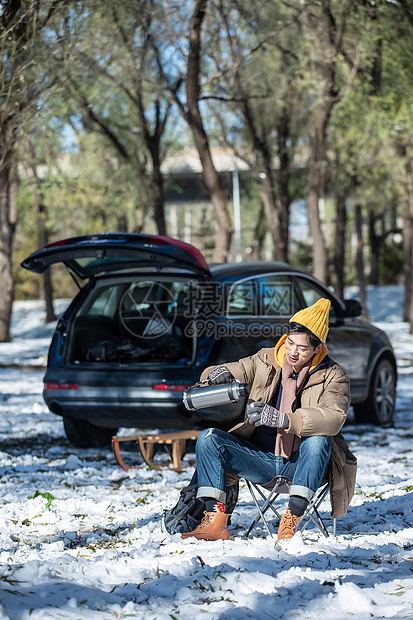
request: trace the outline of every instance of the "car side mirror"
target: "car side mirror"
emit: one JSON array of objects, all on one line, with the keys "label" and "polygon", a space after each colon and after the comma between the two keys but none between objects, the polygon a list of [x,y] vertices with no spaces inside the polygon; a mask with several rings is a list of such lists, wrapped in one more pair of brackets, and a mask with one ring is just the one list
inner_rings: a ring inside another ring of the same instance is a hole
[{"label": "car side mirror", "polygon": [[349,318],[354,318],[358,317],[362,315],[363,311],[361,304],[358,300],[352,299],[348,299],[350,300],[345,300],[346,313],[346,317]]}]

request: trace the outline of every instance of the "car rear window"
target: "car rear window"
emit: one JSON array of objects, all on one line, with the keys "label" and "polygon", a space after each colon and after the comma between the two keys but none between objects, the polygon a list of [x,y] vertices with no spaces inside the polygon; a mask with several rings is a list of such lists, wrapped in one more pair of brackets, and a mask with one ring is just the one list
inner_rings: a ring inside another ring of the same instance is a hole
[{"label": "car rear window", "polygon": [[163,315],[173,315],[190,316],[196,297],[200,298],[199,294],[195,296],[193,283],[186,281],[169,281],[139,280],[141,281],[124,282],[103,288],[99,288],[93,300],[86,313],[87,316],[103,316],[115,318],[119,311],[139,314],[146,312],[152,312],[155,307]]}]

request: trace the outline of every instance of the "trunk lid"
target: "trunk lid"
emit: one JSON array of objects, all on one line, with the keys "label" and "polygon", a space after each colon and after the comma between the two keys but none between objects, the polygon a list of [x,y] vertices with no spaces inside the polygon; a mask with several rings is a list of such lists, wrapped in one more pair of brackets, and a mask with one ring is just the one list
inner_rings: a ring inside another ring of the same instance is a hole
[{"label": "trunk lid", "polygon": [[162,236],[131,233],[100,233],[100,234],[80,236],[59,241],[43,247],[35,251],[22,262],[21,266],[33,272],[40,274],[44,272],[53,264],[61,262],[82,279],[89,278],[98,274],[119,272],[136,268],[170,268],[189,271],[204,279],[209,279],[211,275],[207,264],[201,253],[191,245],[178,240]]}]

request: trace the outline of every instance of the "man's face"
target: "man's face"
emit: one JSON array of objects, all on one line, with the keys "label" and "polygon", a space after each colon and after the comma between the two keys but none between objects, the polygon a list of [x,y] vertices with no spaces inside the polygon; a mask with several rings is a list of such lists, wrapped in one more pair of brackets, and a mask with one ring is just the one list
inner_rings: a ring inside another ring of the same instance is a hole
[{"label": "man's face", "polygon": [[285,352],[288,363],[297,371],[300,371],[307,362],[321,349],[322,345],[316,348],[311,345],[307,334],[295,332],[287,335],[285,345]]}]

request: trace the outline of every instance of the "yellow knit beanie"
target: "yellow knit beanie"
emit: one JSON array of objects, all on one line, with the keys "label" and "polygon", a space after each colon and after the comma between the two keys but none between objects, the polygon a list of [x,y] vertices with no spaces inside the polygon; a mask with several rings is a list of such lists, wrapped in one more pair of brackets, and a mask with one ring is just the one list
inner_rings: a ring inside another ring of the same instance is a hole
[{"label": "yellow knit beanie", "polygon": [[328,331],[328,320],[331,301],[324,298],[321,298],[314,304],[297,312],[290,320],[290,322],[298,323],[304,326],[312,332],[316,336],[317,336],[322,343],[326,342]]}]

